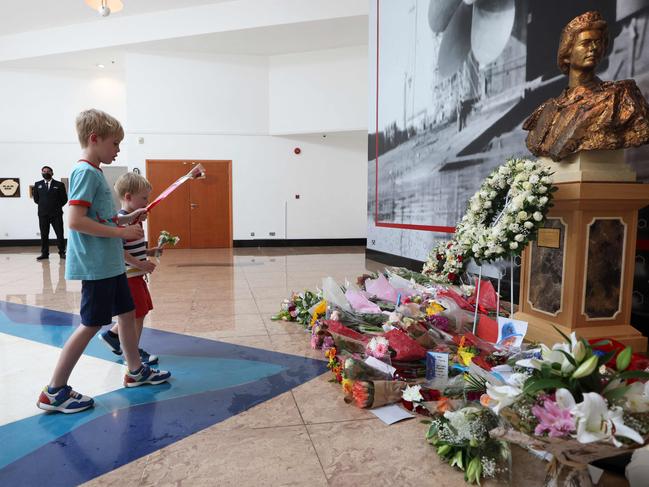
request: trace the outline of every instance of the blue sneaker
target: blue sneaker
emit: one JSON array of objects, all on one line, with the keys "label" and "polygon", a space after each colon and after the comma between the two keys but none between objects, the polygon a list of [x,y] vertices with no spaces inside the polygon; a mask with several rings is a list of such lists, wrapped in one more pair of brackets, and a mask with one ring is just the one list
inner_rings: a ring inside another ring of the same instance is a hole
[{"label": "blue sneaker", "polygon": [[167,371],[162,371],[150,368],[149,366],[143,365],[139,372],[135,374],[131,374],[128,370],[124,377],[124,387],[137,387],[146,384],[157,385],[165,382],[171,377],[171,373]]},{"label": "blue sneaker", "polygon": [[139,351],[140,358],[143,365],[148,365],[146,366],[154,365],[158,363],[158,356],[149,353],[142,349],[138,349]]},{"label": "blue sneaker", "polygon": [[68,414],[82,411],[94,406],[94,401],[91,397],[85,396],[76,392],[69,386],[65,386],[53,394],[48,392],[48,387],[46,386],[41,393],[37,402],[37,407],[43,410],[60,412]]},{"label": "blue sneaker", "polygon": [[114,354],[118,355],[122,355],[121,344],[118,336],[113,337],[109,334],[109,330],[105,332],[101,333],[98,336]]}]

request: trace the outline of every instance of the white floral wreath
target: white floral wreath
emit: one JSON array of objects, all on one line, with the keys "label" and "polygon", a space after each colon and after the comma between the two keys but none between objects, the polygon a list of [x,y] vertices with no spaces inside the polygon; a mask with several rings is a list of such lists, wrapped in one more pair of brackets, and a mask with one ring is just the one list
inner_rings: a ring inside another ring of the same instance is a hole
[{"label": "white floral wreath", "polygon": [[462,250],[455,240],[441,241],[432,249],[422,270],[423,274],[429,276],[433,281],[441,283],[449,283],[453,284],[457,282],[464,269],[466,263]]},{"label": "white floral wreath", "polygon": [[457,226],[455,239],[465,259],[472,258],[478,263],[492,261],[502,257],[519,255],[530,240],[534,238],[537,230],[551,206],[553,188],[551,173],[537,162],[524,159],[509,159],[506,163],[492,172],[469,201],[469,208]]}]

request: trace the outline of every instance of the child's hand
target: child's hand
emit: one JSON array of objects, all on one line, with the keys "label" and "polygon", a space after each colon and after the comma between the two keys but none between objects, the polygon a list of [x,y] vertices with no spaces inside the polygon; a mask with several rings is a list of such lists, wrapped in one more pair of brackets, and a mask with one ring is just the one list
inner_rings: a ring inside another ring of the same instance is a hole
[{"label": "child's hand", "polygon": [[134,211],[127,215],[129,224],[134,224],[140,222],[145,221],[147,217],[147,212],[146,208],[141,208]]},{"label": "child's hand", "polygon": [[147,260],[148,261],[140,261],[138,266],[140,270],[141,270],[147,273],[151,273],[155,270],[156,266],[154,263]]},{"label": "child's hand", "polygon": [[163,247],[153,247],[155,248],[147,249],[146,255],[149,256],[153,256],[158,257],[162,255],[163,251]]},{"label": "child's hand", "polygon": [[138,240],[144,237],[144,232],[143,228],[139,225],[131,225],[120,228],[121,238],[128,241],[134,240]]}]

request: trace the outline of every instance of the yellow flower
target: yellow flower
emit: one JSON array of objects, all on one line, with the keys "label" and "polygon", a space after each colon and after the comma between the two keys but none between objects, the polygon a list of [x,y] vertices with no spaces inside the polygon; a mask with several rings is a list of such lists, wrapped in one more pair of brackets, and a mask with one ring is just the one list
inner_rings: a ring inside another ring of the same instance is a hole
[{"label": "yellow flower", "polygon": [[458,349],[458,355],[460,359],[461,364],[465,366],[467,366],[471,363],[472,359],[475,355],[476,354],[460,349]]},{"label": "yellow flower", "polygon": [[351,395],[352,392],[353,382],[351,379],[344,378],[341,383],[343,390],[344,394],[349,395]]},{"label": "yellow flower", "polygon": [[445,308],[438,303],[432,301],[426,309],[426,312],[428,316],[432,316],[437,314],[444,310]]},{"label": "yellow flower", "polygon": [[326,314],[327,304],[326,300],[323,300],[318,303],[314,309],[313,314],[311,321],[311,326],[313,326],[316,322],[320,315]]}]

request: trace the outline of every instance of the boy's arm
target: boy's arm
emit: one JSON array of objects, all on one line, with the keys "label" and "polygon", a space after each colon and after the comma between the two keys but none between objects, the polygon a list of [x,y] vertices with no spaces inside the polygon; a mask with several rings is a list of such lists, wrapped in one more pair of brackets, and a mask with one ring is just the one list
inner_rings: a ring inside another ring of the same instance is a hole
[{"label": "boy's arm", "polygon": [[111,238],[121,238],[127,240],[135,240],[143,237],[144,233],[142,228],[138,225],[123,227],[115,227],[102,224],[94,220],[87,216],[88,208],[82,205],[71,205],[70,207],[68,220],[70,229],[93,236]]},{"label": "boy's arm", "polygon": [[119,215],[121,214],[116,215],[116,221],[118,225],[129,225],[146,220],[147,212],[146,208],[140,208],[128,214],[124,215]]},{"label": "boy's arm", "polygon": [[132,266],[138,269],[147,273],[151,273],[155,269],[156,265],[152,262],[145,260],[141,260],[131,255],[128,251],[124,251],[124,258],[127,263]]}]

